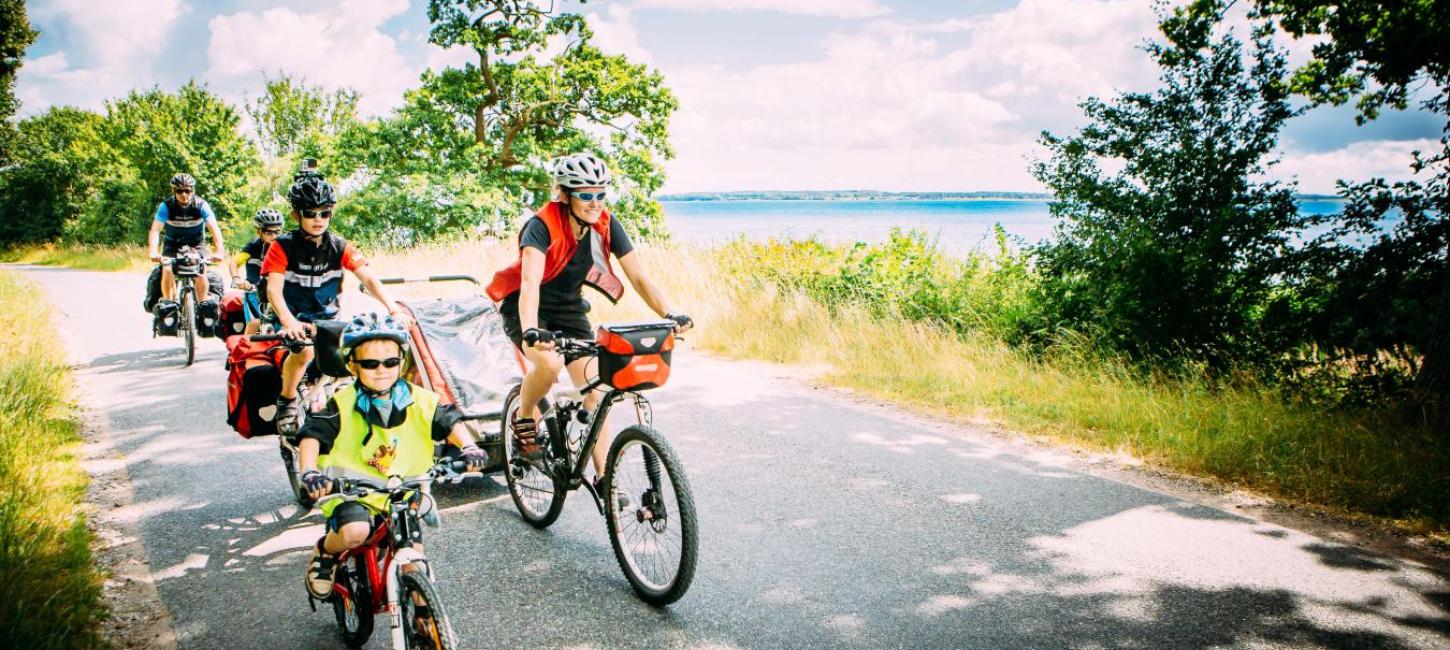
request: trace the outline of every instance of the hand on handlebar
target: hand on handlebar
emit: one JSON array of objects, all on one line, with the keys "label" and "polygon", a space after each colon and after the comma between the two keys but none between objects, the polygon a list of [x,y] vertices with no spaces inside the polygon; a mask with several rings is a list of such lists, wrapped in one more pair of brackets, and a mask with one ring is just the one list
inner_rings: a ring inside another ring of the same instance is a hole
[{"label": "hand on handlebar", "polygon": [[546,352],[555,350],[555,333],[551,331],[537,328],[529,328],[524,332],[522,337],[525,344],[539,351]]},{"label": "hand on handlebar", "polygon": [[466,471],[471,472],[481,472],[486,466],[489,460],[489,455],[477,445],[471,444],[462,448],[459,459],[465,461],[467,465]]},{"label": "hand on handlebar", "polygon": [[312,500],[317,501],[330,492],[332,487],[332,481],[316,469],[306,471],[300,479]]},{"label": "hand on handlebar", "polygon": [[294,321],[290,326],[284,325],[283,329],[280,333],[283,337],[289,340],[302,340],[311,338],[315,327],[311,324]]},{"label": "hand on handlebar", "polygon": [[672,314],[665,315],[667,318],[676,322],[675,333],[682,334],[687,332],[693,328],[694,324],[693,320],[688,315],[682,314]]},{"label": "hand on handlebar", "polygon": [[233,282],[233,287],[239,290],[244,291],[252,291],[254,288],[252,284],[245,280],[239,279]]},{"label": "hand on handlebar", "polygon": [[163,256],[158,253],[152,252],[149,256],[150,260],[154,262],[160,262],[164,259]]}]

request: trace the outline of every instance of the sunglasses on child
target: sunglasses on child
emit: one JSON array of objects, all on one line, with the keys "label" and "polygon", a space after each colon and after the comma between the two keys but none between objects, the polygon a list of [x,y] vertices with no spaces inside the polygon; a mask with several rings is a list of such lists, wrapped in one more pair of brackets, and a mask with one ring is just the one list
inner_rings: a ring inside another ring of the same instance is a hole
[{"label": "sunglasses on child", "polygon": [[600,191],[598,192],[573,192],[572,195],[582,201],[587,202],[595,200],[604,201],[607,197],[607,191]]},{"label": "sunglasses on child", "polygon": [[367,370],[376,370],[381,366],[389,369],[396,368],[402,363],[403,359],[399,357],[394,357],[383,359],[355,359],[354,362],[360,367]]},{"label": "sunglasses on child", "polygon": [[318,210],[301,210],[300,213],[304,218],[315,219],[330,219],[333,215],[333,209],[329,208],[330,209]]},{"label": "sunglasses on child", "polygon": [[264,229],[260,232],[265,235],[270,235],[274,236],[279,235],[282,231],[279,229]]}]

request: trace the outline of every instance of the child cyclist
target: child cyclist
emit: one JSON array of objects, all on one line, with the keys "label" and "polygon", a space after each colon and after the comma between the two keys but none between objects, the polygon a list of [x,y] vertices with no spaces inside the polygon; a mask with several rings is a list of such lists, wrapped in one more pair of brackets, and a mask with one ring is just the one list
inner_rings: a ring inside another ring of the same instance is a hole
[{"label": "child cyclist", "polygon": [[246,244],[236,256],[229,261],[233,287],[245,292],[243,310],[246,326],[245,335],[257,334],[262,316],[262,306],[258,293],[263,285],[261,269],[267,250],[282,232],[284,217],[279,211],[269,208],[261,208],[254,214],[253,221],[257,234],[257,238]]},{"label": "child cyclist", "polygon": [[[345,327],[341,341],[344,358],[357,381],[334,394],[323,411],[308,418],[299,435],[300,462],[303,469],[301,480],[315,500],[329,492],[333,478],[359,477],[385,480],[391,476],[410,477],[425,474],[434,464],[434,442],[446,439],[460,448],[470,471],[481,471],[488,461],[487,453],[474,444],[462,423],[462,413],[452,404],[440,404],[438,394],[401,379],[409,357],[407,329],[391,317],[368,314],[356,317]],[[309,594],[321,600],[331,595],[337,554],[363,544],[371,533],[374,513],[387,512],[387,495],[374,494],[357,501],[329,501],[320,507],[327,521],[326,533],[317,543],[304,578]]]},{"label": "child cyclist", "polygon": [[[288,193],[291,213],[298,225],[297,230],[281,235],[268,250],[261,267],[273,321],[288,339],[310,338],[314,320],[330,319],[337,316],[344,269],[350,271],[405,329],[412,321],[390,297],[382,285],[366,266],[366,261],[351,243],[328,230],[336,202],[334,188],[319,174],[310,169],[298,173]],[[310,345],[298,353],[288,355],[283,363],[281,392],[275,419],[280,434],[290,436],[297,434],[299,403],[297,386],[315,355]]]}]

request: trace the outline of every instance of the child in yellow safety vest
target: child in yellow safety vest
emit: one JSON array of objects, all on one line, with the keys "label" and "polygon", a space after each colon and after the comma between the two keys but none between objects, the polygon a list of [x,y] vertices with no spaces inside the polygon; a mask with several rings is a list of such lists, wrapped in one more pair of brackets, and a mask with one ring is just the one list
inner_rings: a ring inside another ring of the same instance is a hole
[{"label": "child in yellow safety vest", "polygon": [[[462,424],[462,413],[452,404],[440,404],[438,394],[401,379],[407,358],[408,332],[390,317],[367,314],[356,318],[344,329],[341,348],[356,382],[334,394],[322,412],[309,416],[299,433],[302,481],[314,500],[329,492],[333,478],[360,477],[383,480],[393,476],[410,477],[425,474],[434,464],[434,442],[447,439],[462,450],[461,459],[468,462],[468,471],[481,471],[489,456],[474,443]],[[331,595],[337,554],[365,543],[372,531],[373,513],[387,512],[386,494],[375,494],[358,501],[330,501],[320,507],[327,521],[326,534],[318,541],[305,575],[307,589],[315,598],[324,599]]]}]

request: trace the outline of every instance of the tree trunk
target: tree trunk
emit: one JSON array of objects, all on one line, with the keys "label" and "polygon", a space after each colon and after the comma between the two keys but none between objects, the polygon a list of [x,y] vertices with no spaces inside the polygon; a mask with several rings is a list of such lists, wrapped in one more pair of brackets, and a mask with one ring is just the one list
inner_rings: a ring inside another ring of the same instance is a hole
[{"label": "tree trunk", "polygon": [[1442,262],[1440,270],[1440,294],[1423,353],[1424,360],[1416,380],[1416,393],[1425,410],[1428,421],[1434,430],[1443,436],[1450,437],[1450,242],[1446,242],[1446,258]]}]

